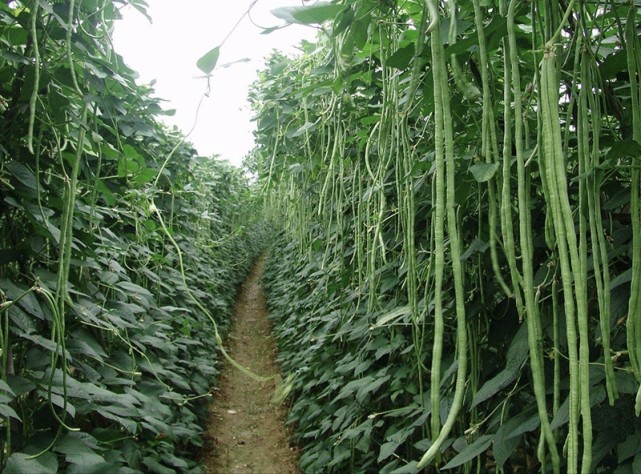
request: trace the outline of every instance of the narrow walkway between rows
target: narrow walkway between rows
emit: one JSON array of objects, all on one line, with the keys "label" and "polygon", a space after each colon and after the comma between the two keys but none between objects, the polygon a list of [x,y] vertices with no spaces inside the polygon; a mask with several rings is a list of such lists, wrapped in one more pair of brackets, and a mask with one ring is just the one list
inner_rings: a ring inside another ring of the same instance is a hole
[{"label": "narrow walkway between rows", "polygon": [[[274,389],[274,382],[262,383],[256,382],[226,362],[223,368],[210,410],[209,426],[206,438],[205,465],[209,474],[295,474],[299,472],[297,451],[289,446],[289,432],[285,425],[286,409],[284,405],[276,406],[270,402]],[[274,362],[276,351],[275,344],[271,336],[271,328],[268,320],[264,294],[261,282],[264,260],[262,256],[255,265],[241,289],[231,329],[225,342],[225,346],[232,357],[239,363],[260,375],[274,375],[278,369]]]}]

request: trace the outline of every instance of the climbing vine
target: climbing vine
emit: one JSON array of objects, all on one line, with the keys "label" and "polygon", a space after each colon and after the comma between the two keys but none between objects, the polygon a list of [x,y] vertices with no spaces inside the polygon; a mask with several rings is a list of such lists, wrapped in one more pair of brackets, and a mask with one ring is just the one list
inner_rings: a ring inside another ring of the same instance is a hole
[{"label": "climbing vine", "polygon": [[274,247],[267,270],[267,289],[285,372],[294,377],[290,418],[297,428],[303,472],[432,472],[436,467],[455,472],[635,472],[641,464],[639,448],[641,399],[639,368],[639,242],[640,96],[639,2],[408,1],[376,2],[353,0],[289,8],[280,16],[292,22],[319,26],[318,41],[295,59],[273,54],[250,93],[257,120],[256,146],[250,161],[260,184],[265,214],[282,228],[281,243]]},{"label": "climbing vine", "polygon": [[35,1],[1,2],[0,9],[0,470],[7,473],[92,472],[201,472],[198,459],[210,387],[216,379],[220,340],[215,325],[224,336],[236,291],[263,239],[265,229],[254,225],[251,188],[244,173],[216,157],[200,157],[180,133],[161,124],[162,109],[151,88],[136,83],[135,74],[112,48],[110,36],[120,10],[127,2],[144,13],[145,1]]}]

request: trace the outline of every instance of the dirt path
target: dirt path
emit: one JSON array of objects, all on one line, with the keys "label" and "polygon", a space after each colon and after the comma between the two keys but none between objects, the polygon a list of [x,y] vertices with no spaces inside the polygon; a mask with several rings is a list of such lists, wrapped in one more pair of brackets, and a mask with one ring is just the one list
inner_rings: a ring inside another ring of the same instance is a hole
[{"label": "dirt path", "polygon": [[[274,382],[262,383],[256,382],[226,362],[223,368],[210,410],[209,426],[206,436],[204,463],[209,474],[298,474],[298,454],[289,444],[289,431],[285,428],[286,410],[283,405],[277,406],[270,403],[274,388]],[[259,375],[269,375],[277,373],[278,369],[274,362],[276,351],[270,328],[261,281],[264,262],[262,256],[250,273],[241,290],[232,326],[225,343],[227,350],[236,361]]]}]

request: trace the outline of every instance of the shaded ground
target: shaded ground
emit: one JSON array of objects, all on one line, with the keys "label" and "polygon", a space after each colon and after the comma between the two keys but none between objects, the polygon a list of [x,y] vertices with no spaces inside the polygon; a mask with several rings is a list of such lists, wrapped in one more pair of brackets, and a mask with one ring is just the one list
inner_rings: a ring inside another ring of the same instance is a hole
[{"label": "shaded ground", "polygon": [[[286,410],[285,405],[275,406],[270,402],[274,389],[274,382],[261,383],[254,381],[225,361],[210,410],[209,428],[206,437],[205,454],[203,460],[209,474],[298,474],[298,452],[289,446],[289,430],[285,428]],[[261,280],[264,262],[261,257],[242,286],[231,329],[224,344],[229,353],[237,362],[259,375],[277,374],[278,368],[274,363],[276,351],[268,320]]]}]

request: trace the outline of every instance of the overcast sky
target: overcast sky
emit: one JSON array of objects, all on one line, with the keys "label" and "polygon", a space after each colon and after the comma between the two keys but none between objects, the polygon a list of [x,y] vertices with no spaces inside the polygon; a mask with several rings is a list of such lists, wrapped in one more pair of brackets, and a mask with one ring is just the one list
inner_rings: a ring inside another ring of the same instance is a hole
[{"label": "overcast sky", "polygon": [[[148,12],[154,21],[150,23],[143,15],[129,7],[123,11],[124,19],[116,24],[114,39],[116,51],[123,56],[128,65],[139,72],[141,84],[155,79],[156,96],[167,100],[165,109],[176,109],[175,116],[164,119],[171,125],[176,125],[187,133],[194,123],[197,104],[206,89],[206,81],[196,66],[197,59],[214,47],[219,45],[247,10],[253,0],[183,0],[179,2],[168,0],[152,0]],[[246,16],[220,50],[219,66],[248,57],[250,61],[215,70],[211,82],[211,93],[203,102],[196,127],[189,138],[202,156],[217,154],[235,164],[239,164],[253,145],[251,114],[246,100],[249,85],[255,80],[257,70],[263,67],[263,58],[275,49],[294,54],[301,39],[314,40],[316,33],[314,28],[295,25],[264,35]],[[301,0],[258,0],[251,12],[251,20],[263,27],[271,27],[283,23],[269,11],[282,6],[301,5]]]}]

